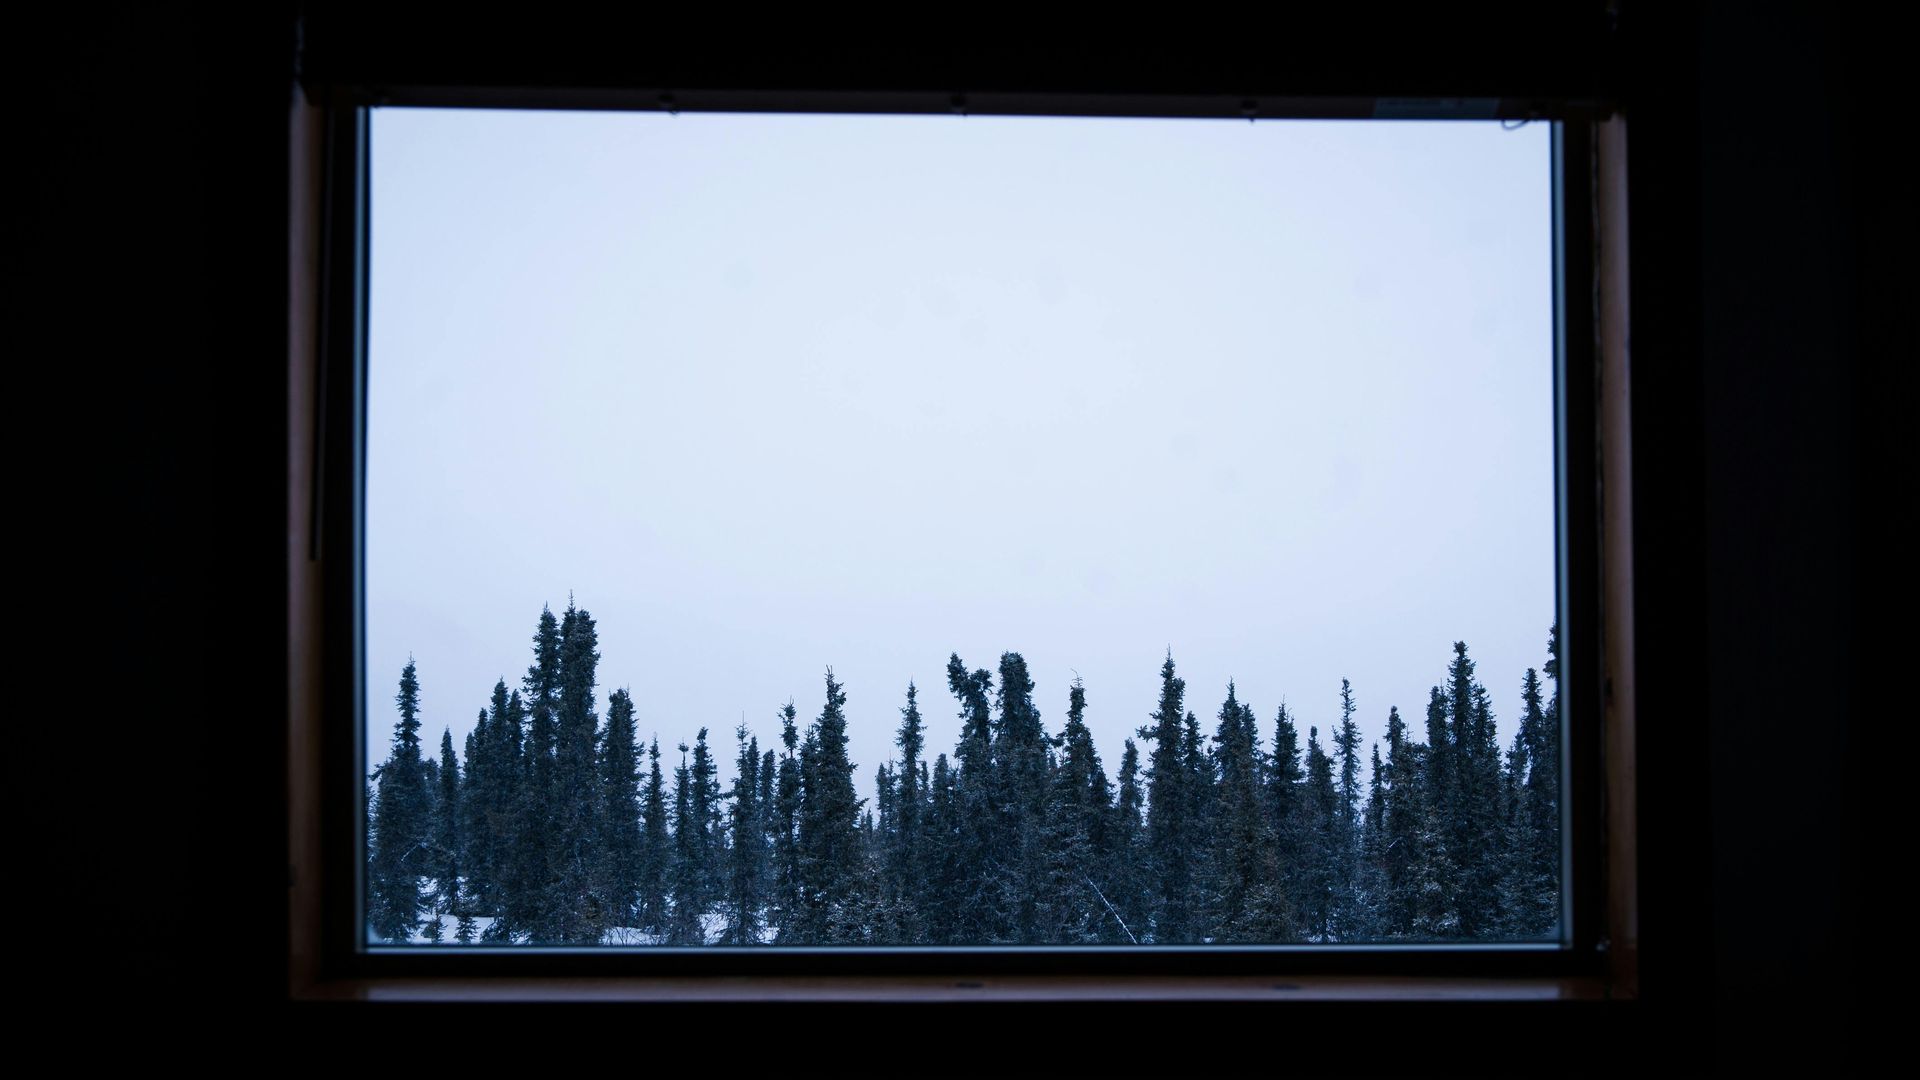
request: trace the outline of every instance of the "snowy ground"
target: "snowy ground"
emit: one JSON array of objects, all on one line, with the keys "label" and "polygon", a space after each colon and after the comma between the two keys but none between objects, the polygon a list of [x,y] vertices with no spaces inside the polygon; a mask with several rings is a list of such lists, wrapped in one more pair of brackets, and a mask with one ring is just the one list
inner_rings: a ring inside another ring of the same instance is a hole
[{"label": "snowy ground", "polygon": [[[434,917],[430,915],[423,920],[413,936],[408,940],[408,944],[430,945],[434,944],[457,945],[461,944],[456,937],[460,921],[459,916],[452,914],[444,914],[437,917],[441,927],[441,941],[435,943],[429,936]],[[477,916],[472,919],[475,943],[480,943],[483,936],[495,920],[491,917],[481,917]]]},{"label": "snowy ground", "polygon": [[[441,931],[440,940],[434,941],[429,934],[436,917],[429,913],[406,943],[410,945],[433,945],[460,946],[457,936],[461,917],[455,914],[441,914],[437,916]],[[608,931],[600,944],[616,946],[658,946],[664,944],[664,935],[655,934],[631,927],[616,927]],[[725,915],[709,912],[701,917],[704,938],[707,945],[718,944],[722,939],[726,925]],[[501,943],[484,941],[484,935],[496,920],[492,917],[476,917],[472,919],[474,944],[496,945]],[[421,879],[421,896],[432,897],[437,895],[437,887],[431,879]],[[762,930],[760,938],[762,944],[771,944],[778,930],[770,927]]]}]

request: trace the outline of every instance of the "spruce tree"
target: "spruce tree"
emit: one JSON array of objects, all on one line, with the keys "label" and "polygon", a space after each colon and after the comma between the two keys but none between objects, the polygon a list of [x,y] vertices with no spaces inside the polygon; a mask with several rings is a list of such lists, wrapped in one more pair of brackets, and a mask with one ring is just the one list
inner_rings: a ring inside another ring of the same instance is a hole
[{"label": "spruce tree", "polygon": [[522,898],[534,891],[529,862],[519,845],[528,832],[522,820],[529,800],[524,749],[527,714],[518,691],[508,692],[503,679],[495,684],[487,729],[489,747],[483,756],[482,800],[486,821],[483,854],[486,871],[485,911],[494,918],[483,935],[490,941],[511,941],[527,927],[516,919],[529,906]]},{"label": "spruce tree", "polygon": [[721,817],[721,795],[717,778],[717,764],[708,743],[708,728],[702,727],[698,731],[694,745],[690,771],[691,785],[690,804],[699,887],[698,899],[701,909],[706,910],[721,898],[725,888],[724,839]]},{"label": "spruce tree", "polygon": [[419,740],[419,686],[414,662],[410,657],[402,672],[396,702],[399,712],[389,757],[374,773],[376,792],[370,814],[371,830],[368,876],[368,920],[371,934],[390,942],[406,942],[418,926],[421,902],[420,875],[431,870],[427,791]]},{"label": "spruce tree", "polygon": [[1340,823],[1339,796],[1333,775],[1332,761],[1320,748],[1316,727],[1309,727],[1304,806],[1305,834],[1302,839],[1302,864],[1298,882],[1303,930],[1310,941],[1323,942],[1339,941],[1340,898],[1337,894],[1337,873],[1342,832]]},{"label": "spruce tree", "polygon": [[1530,847],[1535,867],[1544,872],[1538,912],[1544,918],[1538,932],[1544,937],[1558,933],[1562,908],[1561,896],[1562,886],[1559,854],[1561,847],[1561,779],[1562,733],[1560,706],[1558,627],[1551,626],[1547,646],[1548,656],[1541,673],[1554,684],[1550,692],[1546,692],[1536,739],[1531,742],[1529,774],[1529,825]]},{"label": "spruce tree", "polygon": [[1274,740],[1267,781],[1267,796],[1278,880],[1274,897],[1268,899],[1269,909],[1262,917],[1283,927],[1278,939],[1295,941],[1303,935],[1303,897],[1308,813],[1304,790],[1305,773],[1302,766],[1296,726],[1283,701],[1277,709]]},{"label": "spruce tree", "polygon": [[1113,907],[1099,883],[1111,870],[1102,861],[1112,809],[1108,782],[1084,719],[1086,700],[1084,685],[1077,677],[1070,688],[1066,722],[1055,744],[1059,752],[1049,783],[1044,820],[1040,828],[1044,861],[1036,941],[1044,943],[1099,943],[1125,939]]},{"label": "spruce tree", "polygon": [[[1194,845],[1190,863],[1193,880],[1198,881],[1206,838],[1213,827],[1215,789],[1212,763],[1196,712],[1188,708],[1181,725],[1181,760],[1186,772],[1183,788],[1188,801],[1187,828]],[[1202,918],[1203,906],[1197,902],[1191,907],[1193,922],[1192,931],[1197,939],[1204,940],[1209,932]]]},{"label": "spruce tree", "polygon": [[703,902],[705,890],[705,880],[703,822],[693,809],[692,796],[693,781],[687,759],[688,744],[680,743],[681,762],[674,770],[674,855],[669,868],[670,908],[666,936],[669,944],[684,946],[705,944]]},{"label": "spruce tree", "polygon": [[993,797],[998,787],[993,775],[991,697],[993,676],[983,668],[969,672],[955,653],[950,655],[947,671],[949,690],[960,704],[961,736],[954,753],[957,834],[953,844],[949,884],[959,891],[950,898],[954,940],[959,943],[988,944],[1005,942],[1005,925],[1000,907],[1002,899],[992,872],[998,858],[996,828],[1000,820]]},{"label": "spruce tree", "polygon": [[1379,784],[1381,808],[1379,826],[1382,836],[1379,857],[1382,872],[1381,931],[1387,937],[1405,937],[1414,934],[1421,903],[1416,870],[1420,853],[1422,825],[1427,810],[1420,798],[1419,776],[1415,764],[1415,745],[1408,740],[1406,725],[1396,708],[1390,708],[1387,727],[1388,752]]},{"label": "spruce tree", "polygon": [[1146,842],[1153,889],[1152,940],[1163,945],[1197,940],[1194,904],[1194,876],[1195,846],[1198,839],[1195,816],[1200,801],[1193,788],[1197,737],[1189,740],[1187,716],[1183,710],[1184,680],[1175,676],[1175,667],[1169,650],[1161,671],[1162,689],[1158,708],[1150,715],[1154,723],[1140,729],[1140,736],[1155,741],[1148,771]]},{"label": "spruce tree", "polygon": [[1539,718],[1529,745],[1529,766],[1526,796],[1526,847],[1534,884],[1530,908],[1534,917],[1529,932],[1539,937],[1552,937],[1558,933],[1562,916],[1560,851],[1561,847],[1561,767],[1562,747],[1560,711],[1558,623],[1550,627],[1547,645],[1548,656],[1540,673],[1554,684],[1550,691],[1542,687],[1544,700],[1538,707]]},{"label": "spruce tree", "polygon": [[459,821],[460,849],[457,855],[464,879],[461,911],[470,913],[480,908],[490,891],[490,874],[485,862],[486,797],[485,764],[488,717],[485,709],[480,709],[475,726],[464,739],[464,767],[461,778],[462,786]]},{"label": "spruce tree", "polygon": [[790,700],[781,710],[784,756],[780,759],[773,815],[773,848],[775,872],[774,900],[777,912],[778,941],[783,944],[809,944],[802,936],[804,929],[801,924],[801,874],[798,841],[798,827],[801,789],[795,704]]},{"label": "spruce tree", "polygon": [[963,890],[958,878],[961,840],[960,799],[957,787],[957,772],[950,766],[946,753],[937,755],[928,784],[927,822],[921,838],[922,857],[925,873],[920,908],[926,942],[930,944],[963,944],[957,899]]},{"label": "spruce tree", "polygon": [[656,734],[648,748],[649,768],[642,805],[642,831],[638,877],[636,884],[640,926],[649,933],[663,935],[667,934],[670,915],[669,892],[674,852],[664,788],[659,740]]},{"label": "spruce tree", "polygon": [[1204,918],[1211,940],[1242,942],[1282,941],[1289,930],[1265,793],[1261,787],[1262,772],[1255,714],[1251,708],[1238,700],[1236,687],[1231,682],[1218,714],[1212,750],[1215,795],[1212,825],[1206,835],[1203,882]]},{"label": "spruce tree", "polygon": [[595,944],[621,914],[603,909],[595,889],[601,866],[594,847],[601,835],[597,741],[598,718],[594,706],[598,656],[594,619],[570,600],[560,626],[559,681],[555,709],[555,745],[550,860],[554,881],[552,927],[554,940],[574,944]]},{"label": "spruce tree", "polygon": [[1351,924],[1351,932],[1355,940],[1371,940],[1383,937],[1387,893],[1384,858],[1386,842],[1385,823],[1386,804],[1384,768],[1377,740],[1372,746],[1367,798],[1359,825],[1357,873],[1355,883],[1355,914]]},{"label": "spruce tree", "polygon": [[1109,869],[1105,891],[1117,924],[1130,944],[1142,943],[1150,932],[1150,921],[1154,900],[1151,859],[1143,821],[1145,795],[1141,780],[1138,746],[1132,739],[1125,739],[1117,784],[1114,808],[1101,860]]},{"label": "spruce tree", "polygon": [[1338,805],[1334,826],[1332,875],[1334,903],[1332,918],[1335,934],[1341,940],[1351,940],[1363,934],[1359,881],[1359,799],[1359,759],[1360,737],[1354,717],[1356,708],[1349,679],[1341,678],[1341,721],[1333,739],[1339,767]]},{"label": "spruce tree", "polygon": [[1559,734],[1536,671],[1527,668],[1522,685],[1522,717],[1510,758],[1514,801],[1511,829],[1511,853],[1505,900],[1509,914],[1509,932],[1519,937],[1550,937],[1558,930],[1559,912],[1560,817],[1559,800]]},{"label": "spruce tree", "polygon": [[992,733],[993,768],[991,786],[994,815],[991,872],[996,882],[997,939],[1015,943],[1036,943],[1040,940],[1039,909],[1045,871],[1043,824],[1048,798],[1048,740],[1032,696],[1035,687],[1022,654],[1006,651],[1000,659],[995,722]]},{"label": "spruce tree", "polygon": [[873,822],[871,834],[865,838],[870,848],[872,894],[876,912],[875,921],[868,929],[873,942],[883,944],[897,944],[902,936],[898,923],[902,913],[893,884],[891,851],[897,839],[896,801],[897,795],[895,770],[891,761],[878,765],[874,772],[875,810],[868,813]]},{"label": "spruce tree", "polygon": [[426,875],[422,880],[422,902],[424,906],[424,936],[429,943],[438,944],[443,941],[444,933],[441,916],[444,889],[442,875],[444,861],[438,846],[441,816],[439,760],[429,752],[423,756],[423,849]]},{"label": "spruce tree", "polygon": [[606,730],[600,746],[598,788],[599,840],[593,852],[596,869],[596,889],[608,928],[635,925],[640,907],[643,854],[642,819],[639,788],[640,753],[636,740],[633,699],[627,689],[615,689],[609,696]]},{"label": "spruce tree", "polygon": [[549,607],[544,607],[534,635],[534,659],[522,683],[527,720],[517,813],[518,833],[513,843],[514,885],[505,914],[510,924],[527,935],[530,943],[549,944],[561,940],[562,920],[558,910],[561,904],[556,872],[560,864],[559,833],[554,827],[557,801],[556,781],[557,711],[560,689],[560,626]]},{"label": "spruce tree", "polygon": [[828,669],[826,676],[826,702],[818,721],[810,727],[803,749],[801,765],[801,794],[797,841],[801,884],[799,923],[806,938],[823,943],[841,943],[850,924],[843,906],[855,897],[859,865],[858,832],[862,802],[856,796],[853,781],[853,764],[848,760],[844,690]]},{"label": "spruce tree", "polygon": [[751,739],[743,722],[736,730],[738,753],[729,817],[730,844],[728,854],[727,922],[723,939],[733,945],[752,945],[761,943],[761,919],[764,905],[763,890],[766,877],[766,833],[760,796],[759,770],[761,760],[756,737]]},{"label": "spruce tree", "polygon": [[1455,657],[1449,667],[1448,728],[1454,736],[1452,762],[1455,787],[1451,835],[1458,893],[1459,933],[1466,938],[1483,938],[1499,930],[1499,884],[1502,874],[1501,792],[1500,761],[1489,697],[1475,678],[1475,669],[1464,642],[1454,643]]},{"label": "spruce tree", "polygon": [[910,681],[895,742],[903,754],[897,776],[897,787],[889,800],[892,820],[886,855],[886,894],[893,917],[892,934],[901,943],[918,943],[925,932],[922,904],[925,878],[929,870],[922,840],[925,794],[921,786],[921,755],[924,745],[924,725],[917,704],[917,687]]},{"label": "spruce tree", "polygon": [[1416,933],[1423,938],[1452,937],[1459,935],[1459,861],[1454,854],[1459,787],[1456,780],[1457,756],[1446,694],[1438,685],[1431,688],[1427,714],[1427,747],[1420,773],[1422,814],[1417,890],[1421,900]]},{"label": "spruce tree", "polygon": [[443,728],[438,775],[439,797],[436,801],[434,854],[436,858],[434,871],[438,892],[435,923],[438,924],[437,913],[453,914],[464,908],[461,898],[462,796],[460,771],[449,728]]}]

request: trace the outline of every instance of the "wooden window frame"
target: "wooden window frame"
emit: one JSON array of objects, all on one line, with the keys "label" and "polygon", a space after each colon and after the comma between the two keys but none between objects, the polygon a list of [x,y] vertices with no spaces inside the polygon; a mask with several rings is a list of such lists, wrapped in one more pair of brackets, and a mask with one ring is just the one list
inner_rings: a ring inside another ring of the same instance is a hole
[{"label": "wooden window frame", "polygon": [[[388,53],[342,49],[305,56],[302,89],[291,106],[288,570],[289,995],[297,1000],[862,1001],[1522,1001],[1630,999],[1638,995],[1638,885],[1635,874],[1632,570],[1626,290],[1625,120],[1610,110],[1605,93],[1370,95],[1336,90],[1251,95],[1169,84],[1141,92],[1095,76],[1076,86],[950,90],[869,82],[754,84],[721,69],[707,82],[678,71],[672,81],[612,81],[586,61],[576,69],[529,68],[470,80]],[[367,221],[366,109],[380,105],[1255,118],[1496,118],[1555,123],[1557,493],[1564,705],[1571,940],[1562,950],[1485,946],[1066,949],[497,950],[369,955],[359,944],[361,809],[351,794],[364,776],[360,583]]]}]

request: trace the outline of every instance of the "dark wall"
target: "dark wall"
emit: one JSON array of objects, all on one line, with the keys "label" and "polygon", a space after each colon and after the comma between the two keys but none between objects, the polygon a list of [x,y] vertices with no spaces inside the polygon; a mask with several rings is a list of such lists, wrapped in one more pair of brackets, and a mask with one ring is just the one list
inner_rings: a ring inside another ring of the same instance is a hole
[{"label": "dark wall", "polygon": [[[285,866],[282,829],[285,151],[295,26],[286,11],[217,20],[136,10],[27,26],[17,45],[39,62],[26,142],[14,148],[34,182],[22,218],[30,273],[13,348],[17,510],[11,531],[47,542],[23,574],[41,665],[16,682],[16,729],[29,737],[7,760],[16,811],[44,873],[26,876],[43,916],[14,923],[74,985],[72,1003],[120,1015],[186,1019],[185,1031],[288,1019],[281,1001]],[[1641,699],[1646,1008],[1565,1017],[1535,1010],[1393,1014],[1434,1032],[1467,1015],[1488,1041],[1564,1050],[1579,1024],[1606,1024],[1623,1038],[1581,1044],[1623,1055],[1654,1029],[1701,1053],[1830,1054],[1844,1047],[1858,921],[1858,688],[1875,675],[1859,620],[1861,495],[1881,481],[1860,430],[1890,284],[1865,270],[1913,205],[1886,176],[1874,51],[1839,19],[1808,10],[1628,5],[1620,19],[1617,83],[1632,118],[1636,500]],[[1334,1009],[1267,1017],[1241,1009],[1252,1033],[1298,1023],[1299,1040],[1276,1040],[1275,1055],[1313,1053],[1313,1033],[1378,1031],[1384,1017]],[[1485,46],[1476,29],[1424,28],[1419,42],[1387,36],[1374,57],[1431,58]],[[904,1026],[928,1037],[955,1037],[952,1017],[920,1016]],[[1020,55],[1073,69],[1072,53],[1027,50]],[[1187,1031],[1224,1015],[1207,1008],[1179,1013]],[[673,1022],[690,1032],[719,1019],[682,1010]],[[1206,63],[1205,52],[1173,49],[1168,63]],[[803,1013],[762,1014],[777,1029]]]},{"label": "dark wall", "polygon": [[20,628],[36,661],[13,685],[33,688],[6,765],[41,872],[7,876],[31,901],[8,935],[78,988],[69,1004],[118,1016],[175,1015],[194,995],[209,994],[208,1026],[226,1009],[273,1000],[285,905],[284,837],[286,122],[294,31],[284,11],[230,17],[77,4],[53,20],[37,12],[10,32],[10,54],[22,62],[8,165],[27,181],[9,230],[27,240],[9,341],[11,468],[22,495],[7,530],[40,552],[18,575]]},{"label": "dark wall", "polygon": [[1823,1058],[1848,1052],[1859,919],[1860,752],[1855,717],[1875,653],[1861,625],[1861,498],[1875,471],[1863,433],[1870,357],[1879,355],[1886,283],[1871,272],[1912,201],[1895,199],[1879,87],[1889,73],[1870,27],[1807,7],[1718,4],[1701,13],[1639,7],[1628,13],[1625,96],[1632,118],[1630,154],[1640,762],[1646,992],[1662,1024],[1680,1033],[1713,1025],[1718,1060]]},{"label": "dark wall", "polygon": [[[1863,941],[1862,785],[1892,779],[1893,772],[1863,766],[1858,726],[1863,709],[1881,713],[1911,692],[1863,626],[1863,501],[1899,490],[1871,441],[1866,394],[1888,391],[1871,373],[1897,355],[1887,324],[1903,304],[1894,294],[1893,243],[1913,235],[1913,188],[1894,169],[1894,119],[1885,91],[1894,59],[1882,31],[1831,5],[1817,12],[1729,6],[1711,22],[1700,53],[1702,314],[1707,543],[1705,654],[1710,690],[1708,717],[1714,976],[1723,1053],[1754,1051],[1803,1039],[1811,1049],[1841,1044],[1855,1007],[1853,960]],[[1904,733],[1892,733],[1886,751],[1904,755]],[[1803,1011],[1787,1003],[1804,995],[1813,1007]]]}]

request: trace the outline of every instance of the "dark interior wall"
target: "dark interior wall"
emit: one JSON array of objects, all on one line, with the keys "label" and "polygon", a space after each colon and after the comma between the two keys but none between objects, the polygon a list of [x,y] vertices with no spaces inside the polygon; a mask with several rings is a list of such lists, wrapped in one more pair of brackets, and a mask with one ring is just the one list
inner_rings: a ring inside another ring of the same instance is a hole
[{"label": "dark interior wall", "polygon": [[[1886,464],[1870,452],[1867,401],[1873,365],[1892,357],[1885,324],[1902,305],[1892,295],[1892,244],[1913,225],[1913,186],[1897,191],[1891,109],[1881,89],[1893,59],[1881,31],[1834,7],[1806,10],[1728,5],[1716,11],[1700,49],[1700,221],[1708,594],[1702,657],[1708,676],[1712,939],[1723,1053],[1763,1049],[1786,1037],[1831,1047],[1855,1008],[1852,961],[1862,941],[1862,786],[1890,774],[1862,766],[1859,718],[1877,684],[1896,699],[1910,693],[1862,627],[1863,503],[1871,490],[1886,499]],[[1802,993],[1818,1004],[1811,1017],[1784,1002]]]},{"label": "dark interior wall", "polygon": [[[44,873],[30,877],[49,916],[14,923],[68,977],[132,970],[141,980],[83,983],[77,1004],[223,1026],[283,1019],[284,872],[282,783],[286,132],[294,31],[287,11],[215,18],[129,9],[27,26],[18,40],[38,71],[24,154],[33,185],[21,220],[29,270],[13,364],[33,377],[14,396],[16,531],[45,539],[49,551],[23,574],[43,666],[30,672],[8,786]],[[1861,496],[1878,479],[1861,433],[1885,283],[1864,270],[1912,208],[1882,171],[1870,35],[1811,10],[1625,5],[1622,86],[1632,125],[1636,489],[1644,853],[1646,1017],[1696,1050],[1829,1053],[1843,1045],[1858,917],[1858,688],[1869,673],[1859,618]],[[1568,1029],[1539,1009],[1476,1018],[1545,1044]],[[1379,1016],[1320,1012],[1306,1030],[1378,1030]],[[1428,33],[1421,53],[1470,46]],[[913,1031],[951,1034],[950,1019],[921,1019]],[[1306,1019],[1251,1016],[1253,1030]],[[712,1015],[681,1013],[680,1025],[718,1025]]]},{"label": "dark interior wall", "polygon": [[8,934],[79,987],[71,1003],[124,1016],[173,1015],[204,993],[208,1024],[225,1008],[273,1000],[284,922],[285,413],[286,121],[294,27],[285,12],[193,14],[138,6],[78,5],[33,13],[9,32],[10,54],[22,62],[9,170],[25,173],[26,190],[8,229],[26,241],[9,342],[9,427],[19,502],[9,530],[39,551],[16,579],[35,664],[23,685],[43,686],[7,757],[9,783],[43,872],[10,878],[32,901]]},{"label": "dark interior wall", "polygon": [[1648,1001],[1662,1026],[1677,1033],[1712,1028],[1719,1061],[1845,1054],[1859,924],[1860,751],[1855,717],[1875,646],[1862,629],[1859,591],[1865,572],[1860,502],[1875,473],[1863,434],[1871,359],[1881,353],[1886,280],[1879,277],[1897,220],[1911,220],[1911,195],[1895,196],[1883,122],[1888,111],[1876,90],[1890,70],[1870,27],[1811,6],[1716,4],[1694,13],[1682,5],[1629,11],[1626,98],[1629,107],[1637,607],[1644,965]]}]

